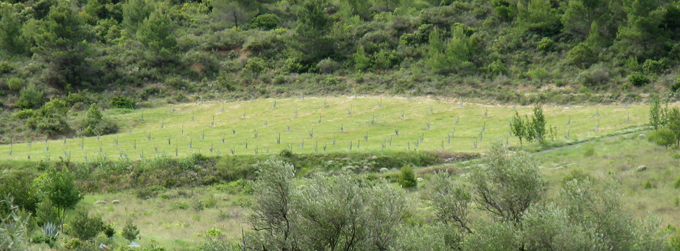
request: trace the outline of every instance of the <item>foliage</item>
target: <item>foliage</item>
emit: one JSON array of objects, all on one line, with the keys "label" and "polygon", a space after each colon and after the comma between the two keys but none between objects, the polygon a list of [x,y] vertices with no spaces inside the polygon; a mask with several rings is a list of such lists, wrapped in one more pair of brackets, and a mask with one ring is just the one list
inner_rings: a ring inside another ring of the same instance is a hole
[{"label": "foliage", "polygon": [[131,221],[133,220],[127,220],[125,226],[121,233],[122,237],[131,242],[136,239],[140,232],[136,225]]},{"label": "foliage", "polygon": [[81,135],[88,136],[103,135],[116,133],[118,130],[118,125],[108,119],[104,119],[103,115],[97,104],[93,103],[88,110],[83,121],[80,122]]},{"label": "foliage", "polygon": [[438,220],[446,224],[452,224],[463,229],[469,233],[472,233],[471,225],[471,219],[469,218],[470,206],[472,202],[472,198],[466,187],[460,184],[456,184],[447,173],[439,172],[433,178],[430,189],[428,193],[428,197],[435,209]]},{"label": "foliage", "polygon": [[0,249],[10,251],[20,251],[27,250],[29,241],[27,236],[28,230],[28,218],[21,216],[18,207],[13,204],[13,200],[11,199],[6,199],[0,200],[0,203],[3,203],[5,207],[9,208],[9,213],[0,215]]},{"label": "foliage", "polygon": [[515,115],[512,120],[511,129],[512,134],[520,139],[520,143],[522,143],[522,138],[526,139],[530,141],[537,141],[543,143],[546,139],[546,134],[547,134],[545,117],[543,114],[543,109],[541,105],[536,105],[533,110],[533,114],[531,118],[528,117],[522,118],[516,110]]},{"label": "foliage", "polygon": [[60,171],[55,168],[53,168],[39,177],[34,181],[37,187],[38,193],[53,204],[58,210],[57,213],[60,217],[59,221],[63,224],[66,209],[73,209],[78,202],[84,197],[80,192],[78,187],[75,183],[75,177],[69,170],[65,168]]},{"label": "foliage", "polygon": [[70,130],[70,127],[66,120],[68,109],[65,102],[58,98],[56,98],[51,100],[38,110],[26,121],[26,126],[38,132],[49,136],[66,132]]},{"label": "foliage", "polygon": [[484,163],[485,168],[476,168],[472,173],[469,178],[472,187],[474,200],[482,210],[486,211],[506,222],[520,222],[523,214],[528,208],[540,201],[545,194],[547,183],[543,178],[536,162],[524,153],[520,153],[510,154],[500,143],[496,143],[492,148]]},{"label": "foliage", "polygon": [[131,109],[135,109],[136,107],[136,102],[134,99],[121,96],[118,96],[111,99],[111,106],[115,108]]},{"label": "foliage", "polygon": [[650,81],[648,77],[644,74],[640,72],[632,72],[627,78],[629,82],[635,86],[643,86],[649,83]]},{"label": "foliage", "polygon": [[652,103],[650,107],[650,116],[649,114],[650,123],[654,128],[655,130],[667,124],[668,120],[667,115],[668,111],[668,107],[667,102],[665,107],[661,107],[660,101],[658,97],[656,97],[652,99]]},{"label": "foliage", "polygon": [[648,139],[650,142],[654,142],[655,144],[663,146],[667,148],[674,144],[676,144],[677,138],[676,133],[667,127],[665,126],[649,133]]},{"label": "foliage", "polygon": [[401,170],[398,182],[403,188],[416,188],[417,186],[417,181],[414,171],[413,173],[413,168],[409,165],[407,165],[401,168]]},{"label": "foliage", "polygon": [[69,223],[69,233],[74,236],[84,241],[89,240],[95,237],[104,230],[104,224],[101,218],[96,216],[90,218],[87,211],[78,211],[71,219]]},{"label": "foliage", "polygon": [[19,99],[14,106],[20,109],[38,109],[46,102],[44,92],[40,90],[39,91],[35,85],[30,85],[25,87],[20,91],[20,95]]},{"label": "foliage", "polygon": [[254,28],[259,28],[265,30],[270,30],[276,28],[281,22],[281,20],[277,15],[273,14],[263,14],[253,18],[250,22],[250,26]]}]

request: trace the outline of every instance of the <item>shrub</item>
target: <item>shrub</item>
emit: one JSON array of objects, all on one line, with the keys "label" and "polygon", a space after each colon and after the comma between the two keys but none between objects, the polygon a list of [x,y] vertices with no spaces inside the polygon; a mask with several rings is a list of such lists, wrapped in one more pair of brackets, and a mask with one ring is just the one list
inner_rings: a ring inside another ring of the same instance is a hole
[{"label": "shrub", "polygon": [[548,37],[545,37],[541,39],[538,44],[537,49],[543,51],[549,51],[553,50],[555,46],[555,41]]},{"label": "shrub", "polygon": [[591,47],[584,43],[580,43],[569,51],[567,55],[568,60],[572,63],[583,68],[587,67],[589,65],[594,61],[595,57]]},{"label": "shrub", "polygon": [[676,137],[672,130],[671,130],[667,127],[660,127],[660,128],[656,130],[649,133],[648,139],[649,141],[657,144],[658,145],[663,146],[667,148],[676,143]]},{"label": "shrub", "polygon": [[13,91],[20,91],[23,86],[25,82],[24,80],[16,77],[13,77],[8,80],[8,88]]},{"label": "shrub", "polygon": [[325,59],[321,60],[317,65],[319,72],[328,74],[332,73],[341,68],[341,64],[329,58]]},{"label": "shrub", "polygon": [[640,72],[632,72],[627,78],[629,82],[635,86],[643,86],[649,83],[650,81],[648,77],[642,73]]},{"label": "shrub", "polygon": [[19,100],[15,103],[14,107],[21,109],[38,109],[46,102],[44,92],[40,90],[34,85],[30,85],[25,87],[20,91],[20,95]]},{"label": "shrub", "polygon": [[650,189],[654,188],[654,186],[650,180],[646,180],[643,184],[643,188],[646,189]]},{"label": "shrub", "polygon": [[657,73],[663,71],[665,67],[666,63],[666,59],[664,58],[665,59],[657,60],[647,59],[643,64],[642,68],[645,73]]},{"label": "shrub", "polygon": [[26,119],[32,117],[34,114],[35,113],[33,109],[25,109],[23,110],[18,111],[14,114],[14,118],[15,117],[19,119]]},{"label": "shrub", "polygon": [[139,231],[137,227],[132,221],[133,220],[128,220],[121,234],[125,239],[131,242],[136,239],[139,234]]},{"label": "shrub", "polygon": [[30,129],[35,130],[39,133],[43,133],[48,135],[52,135],[69,131],[70,127],[66,120],[68,109],[65,102],[61,99],[55,98],[36,111],[32,117],[27,120],[26,124]]},{"label": "shrub", "polygon": [[277,15],[273,14],[263,14],[253,18],[250,22],[250,26],[253,28],[259,28],[265,30],[269,30],[273,29],[277,27],[281,21],[281,20]]},{"label": "shrub", "polygon": [[13,69],[12,65],[8,62],[7,61],[4,61],[0,62],[0,74],[10,73]]},{"label": "shrub", "polygon": [[109,238],[112,238],[115,234],[116,232],[114,228],[110,225],[107,225],[103,227],[103,231],[105,235]]},{"label": "shrub", "polygon": [[678,178],[674,181],[673,186],[676,190],[677,189],[680,188],[680,178]]},{"label": "shrub", "polygon": [[414,172],[412,167],[409,165],[405,165],[401,170],[401,171],[398,182],[403,188],[413,188],[417,187],[417,180]]},{"label": "shrub", "polygon": [[102,220],[100,216],[89,217],[87,211],[78,211],[69,223],[70,230],[70,234],[82,240],[88,240],[94,238],[104,229],[104,225]]},{"label": "shrub", "polygon": [[250,58],[244,67],[244,69],[246,69],[253,73],[258,74],[266,70],[267,68],[265,60],[261,58],[257,57],[252,57],[254,58]]},{"label": "shrub", "polygon": [[118,125],[111,121],[104,119],[102,113],[97,105],[93,103],[88,110],[84,119],[81,121],[80,128],[82,130],[81,135],[87,136],[102,135],[110,134],[118,132]]},{"label": "shrub", "polygon": [[587,70],[585,70],[579,74],[578,78],[580,82],[584,85],[589,86],[595,86],[605,84],[610,80],[610,70],[606,67],[598,64],[593,66]]},{"label": "shrub", "polygon": [[111,99],[111,106],[114,108],[131,109],[135,109],[136,107],[136,102],[134,99],[121,96],[118,96]]},{"label": "shrub", "polygon": [[680,90],[680,78],[679,78],[670,86],[670,90],[673,92],[678,92],[676,91]]}]

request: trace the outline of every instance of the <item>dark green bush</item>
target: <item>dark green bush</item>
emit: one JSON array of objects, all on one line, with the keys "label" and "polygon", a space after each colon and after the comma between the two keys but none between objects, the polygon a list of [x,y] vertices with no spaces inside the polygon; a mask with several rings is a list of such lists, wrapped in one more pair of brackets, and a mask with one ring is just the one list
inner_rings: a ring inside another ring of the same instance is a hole
[{"label": "dark green bush", "polygon": [[78,211],[68,224],[70,229],[69,234],[78,238],[81,240],[89,240],[97,236],[104,228],[104,224],[100,216],[89,217],[87,211]]},{"label": "dark green bush", "polygon": [[135,109],[136,107],[136,102],[134,99],[121,96],[118,96],[111,99],[111,107],[115,108],[130,109]]},{"label": "dark green bush", "polygon": [[670,90],[673,92],[678,92],[676,91],[680,90],[680,78],[679,78],[670,86]]},{"label": "dark green bush", "polygon": [[403,167],[402,166],[401,171],[399,177],[398,183],[404,188],[413,188],[417,187],[417,180],[414,172],[412,167],[409,165],[407,165]]},{"label": "dark green bush", "polygon": [[43,91],[38,89],[35,85],[30,85],[25,87],[20,91],[20,95],[19,100],[15,103],[14,107],[21,109],[37,109],[41,107],[46,101],[46,99]]},{"label": "dark green bush", "polygon": [[250,21],[250,26],[253,28],[259,28],[265,30],[269,30],[273,29],[277,27],[281,21],[281,20],[277,15],[267,13],[269,14],[262,14],[254,18]]},{"label": "dark green bush", "polygon": [[25,82],[25,80],[20,78],[14,77],[13,77],[9,79],[7,84],[9,89],[13,91],[17,91],[21,90]]},{"label": "dark green bush", "polygon": [[629,82],[635,86],[643,86],[649,83],[650,81],[648,77],[644,74],[640,72],[632,72],[627,78]]}]

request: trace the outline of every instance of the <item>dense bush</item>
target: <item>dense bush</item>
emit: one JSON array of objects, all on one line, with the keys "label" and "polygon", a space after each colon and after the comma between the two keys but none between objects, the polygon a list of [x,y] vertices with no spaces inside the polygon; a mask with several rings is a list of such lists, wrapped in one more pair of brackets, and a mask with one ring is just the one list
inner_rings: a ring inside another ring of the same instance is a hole
[{"label": "dense bush", "polygon": [[65,102],[62,100],[57,98],[51,100],[33,114],[26,122],[27,127],[39,133],[42,133],[51,136],[67,132],[71,129],[66,120],[68,109]]},{"label": "dense bush", "polygon": [[88,212],[84,211],[78,211],[73,217],[69,223],[69,233],[74,236],[84,241],[89,240],[95,237],[104,230],[104,224],[101,217],[89,217]]},{"label": "dense bush", "polygon": [[136,107],[136,102],[134,99],[121,96],[118,96],[111,99],[111,106],[115,108],[131,109],[135,109]]},{"label": "dense bush", "polygon": [[648,77],[644,74],[640,72],[631,72],[633,73],[629,74],[627,78],[629,82],[635,86],[643,86],[649,83],[650,81]]},{"label": "dense bush", "polygon": [[84,119],[80,123],[80,134],[86,136],[90,136],[112,134],[118,132],[118,125],[114,122],[108,119],[104,118],[102,113],[97,105],[97,104],[92,103],[86,114]]},{"label": "dense bush", "polygon": [[281,20],[277,15],[273,14],[263,14],[253,18],[250,22],[250,26],[254,28],[259,28],[265,30],[269,30],[273,29],[277,27],[281,21]]}]

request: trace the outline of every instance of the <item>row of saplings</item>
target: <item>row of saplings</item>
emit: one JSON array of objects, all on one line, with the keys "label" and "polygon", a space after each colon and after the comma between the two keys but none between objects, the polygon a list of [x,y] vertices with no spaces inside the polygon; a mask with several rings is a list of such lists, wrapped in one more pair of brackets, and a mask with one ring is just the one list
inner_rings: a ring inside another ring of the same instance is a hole
[{"label": "row of saplings", "polygon": [[[113,237],[116,231],[112,225],[104,223],[101,216],[90,216],[88,211],[79,208],[66,220],[66,210],[75,209],[77,204],[82,200],[83,196],[75,182],[75,176],[65,168],[59,170],[52,168],[40,176],[33,178],[23,173],[6,175],[0,178],[0,228],[0,251],[28,250],[32,246],[38,247],[46,245],[51,248],[71,250],[96,250],[101,243],[110,245],[113,241]],[[139,230],[129,219],[122,228],[120,235],[130,241],[135,240],[139,234]]]},{"label": "row of saplings", "polygon": [[258,164],[259,176],[255,185],[253,214],[249,219],[252,230],[245,233],[244,238],[236,240],[224,240],[216,237],[203,244],[200,250],[680,250],[680,236],[668,239],[669,231],[662,231],[660,222],[654,219],[636,219],[623,209],[615,180],[609,177],[598,178],[579,172],[574,172],[564,179],[558,193],[548,197],[548,183],[539,170],[538,163],[524,153],[512,153],[504,146],[497,143],[486,157],[464,178],[453,177],[444,172],[430,176],[426,185],[410,190],[399,188],[373,175],[362,176],[346,174],[332,176],[320,174],[310,178],[296,179],[293,167],[280,160],[273,159]]}]

